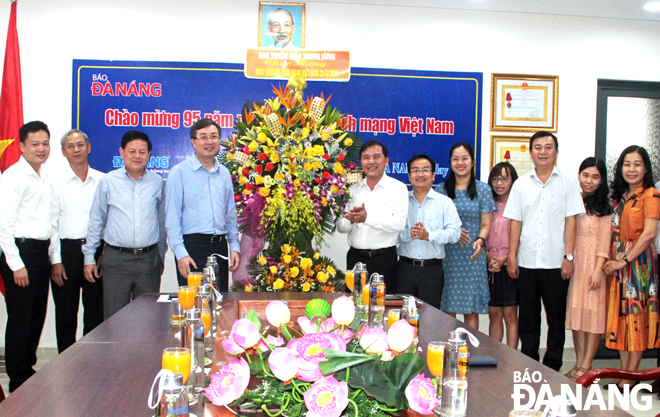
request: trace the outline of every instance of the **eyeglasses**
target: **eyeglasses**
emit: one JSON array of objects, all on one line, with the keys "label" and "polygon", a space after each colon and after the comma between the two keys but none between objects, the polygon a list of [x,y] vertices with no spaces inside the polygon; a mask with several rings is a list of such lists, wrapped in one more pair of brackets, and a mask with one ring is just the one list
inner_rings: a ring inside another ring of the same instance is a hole
[{"label": "eyeglasses", "polygon": [[494,177],[492,180],[492,184],[499,183],[505,184],[509,182],[510,178],[508,177]]},{"label": "eyeglasses", "polygon": [[220,136],[217,134],[213,134],[209,136],[203,135],[199,137],[195,137],[194,139],[196,139],[204,141],[209,139],[213,141],[214,141],[218,140]]},{"label": "eyeglasses", "polygon": [[415,175],[421,173],[425,174],[429,174],[432,173],[432,169],[428,168],[418,169],[420,168],[415,168],[410,170],[410,173],[415,174]]}]

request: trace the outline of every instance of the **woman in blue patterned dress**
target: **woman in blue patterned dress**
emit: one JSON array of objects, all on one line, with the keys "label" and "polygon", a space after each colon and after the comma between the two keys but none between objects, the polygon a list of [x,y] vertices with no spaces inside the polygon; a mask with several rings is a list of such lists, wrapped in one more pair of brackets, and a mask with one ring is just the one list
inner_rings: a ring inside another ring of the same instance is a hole
[{"label": "woman in blue patterned dress", "polygon": [[475,179],[473,149],[469,143],[459,142],[450,149],[450,160],[451,170],[447,180],[437,186],[436,191],[446,195],[453,200],[462,223],[462,233],[458,243],[445,245],[446,256],[443,262],[445,277],[445,285],[441,302],[441,310],[455,317],[458,314],[463,314],[465,323],[476,329],[479,328],[479,314],[487,314],[490,296],[487,278],[487,263],[483,247],[489,234],[492,214],[497,208],[493,200],[491,187],[487,184]]}]

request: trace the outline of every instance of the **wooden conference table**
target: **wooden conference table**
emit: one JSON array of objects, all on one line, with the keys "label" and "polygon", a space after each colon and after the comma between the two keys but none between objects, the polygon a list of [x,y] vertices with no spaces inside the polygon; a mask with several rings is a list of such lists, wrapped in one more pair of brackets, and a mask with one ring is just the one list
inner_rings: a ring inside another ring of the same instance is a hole
[{"label": "wooden conference table", "polygon": [[[153,410],[148,409],[147,400],[152,382],[161,367],[161,356],[163,348],[180,345],[176,337],[176,329],[169,324],[169,303],[157,303],[158,294],[144,294],[48,363],[0,405],[0,417],[46,416],[145,417],[153,416]],[[499,362],[497,367],[470,367],[467,417],[506,416],[513,407],[514,372],[539,371],[550,386],[554,395],[559,395],[561,384],[575,384],[567,378],[533,360],[477,331],[472,331],[481,343],[478,348],[470,347],[470,355],[489,355]],[[423,358],[428,341],[447,340],[449,331],[465,325],[431,306],[420,306],[420,347],[424,348]],[[278,293],[224,293],[225,306],[220,320],[224,326],[233,321],[232,313],[237,305],[252,300],[308,300],[314,298],[333,299],[338,294]],[[201,417],[233,415],[221,407],[200,404],[191,408],[191,412]],[[579,416],[630,416],[616,407],[613,411],[590,410],[577,412]],[[541,383],[532,385],[538,395]],[[581,389],[584,402],[587,397],[587,390]]]}]

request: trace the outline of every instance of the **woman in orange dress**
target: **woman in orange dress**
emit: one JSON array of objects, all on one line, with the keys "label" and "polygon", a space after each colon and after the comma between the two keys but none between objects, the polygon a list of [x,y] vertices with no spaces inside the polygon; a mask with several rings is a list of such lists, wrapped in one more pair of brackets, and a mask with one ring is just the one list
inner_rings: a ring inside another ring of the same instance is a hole
[{"label": "woman in orange dress", "polygon": [[[613,182],[611,187],[614,213],[612,222],[614,239],[611,260],[606,263],[604,269],[608,275],[608,301],[606,343],[607,348],[619,350],[622,370],[637,370],[645,349],[660,348],[660,341],[657,330],[659,317],[658,306],[658,284],[656,274],[657,255],[652,243],[655,238],[660,214],[660,193],[654,188],[651,164],[647,151],[642,147],[632,145],[623,151],[617,163]],[[620,390],[632,380],[615,380],[613,384]]]},{"label": "woman in orange dress", "polygon": [[574,380],[591,369],[591,365],[606,327],[606,295],[605,274],[602,268],[609,257],[611,245],[611,208],[607,183],[607,175],[605,163],[600,159],[590,156],[580,165],[578,178],[587,215],[580,216],[577,221],[575,252],[575,271],[570,280],[567,299],[566,326],[572,333],[576,354],[576,366],[565,375]]}]

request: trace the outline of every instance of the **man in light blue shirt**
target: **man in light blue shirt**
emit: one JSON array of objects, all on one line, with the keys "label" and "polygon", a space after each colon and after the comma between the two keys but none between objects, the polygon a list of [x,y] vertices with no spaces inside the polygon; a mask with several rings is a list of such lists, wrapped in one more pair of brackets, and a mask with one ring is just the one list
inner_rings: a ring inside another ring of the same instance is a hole
[{"label": "man in light blue shirt", "polygon": [[398,255],[399,255],[397,292],[404,294],[411,294],[439,309],[444,285],[444,274],[441,261],[445,257],[444,244],[458,242],[461,232],[461,221],[451,199],[433,190],[436,163],[431,157],[417,153],[408,162],[408,172],[413,190],[409,192],[409,206],[405,229],[399,235]]},{"label": "man in light blue shirt", "polygon": [[125,166],[107,174],[100,179],[90,214],[86,244],[82,248],[85,258],[84,274],[86,279],[92,282],[100,276],[94,257],[95,252],[100,243],[101,235],[104,230],[105,247],[101,266],[103,270],[103,289],[104,319],[107,319],[141,294],[149,292],[159,292],[164,258],[167,247],[165,228],[165,184],[160,176],[145,169],[151,153],[152,144],[145,132],[129,131],[123,137],[119,151]]},{"label": "man in light blue shirt", "polygon": [[235,271],[238,267],[240,259],[240,246],[236,216],[236,209],[231,175],[227,169],[218,163],[216,156],[220,148],[220,126],[212,119],[201,119],[192,126],[190,133],[195,154],[185,161],[175,166],[168,175],[167,186],[168,197],[166,215],[166,226],[169,242],[177,261],[179,285],[186,285],[187,275],[193,269],[200,271],[205,265],[208,257],[216,253],[227,257],[227,242],[230,249],[229,261],[216,257],[220,266],[217,281],[218,291],[228,291],[228,271]]}]

